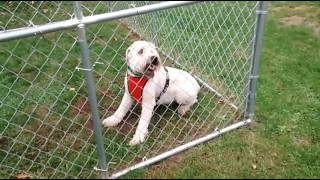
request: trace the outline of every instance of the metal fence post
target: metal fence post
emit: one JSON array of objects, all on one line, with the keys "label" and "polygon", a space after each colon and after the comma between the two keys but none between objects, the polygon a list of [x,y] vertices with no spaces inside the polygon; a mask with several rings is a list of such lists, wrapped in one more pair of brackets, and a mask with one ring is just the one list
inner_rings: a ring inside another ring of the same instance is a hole
[{"label": "metal fence post", "polygon": [[256,25],[254,35],[253,49],[253,53],[252,58],[250,64],[250,70],[248,80],[248,85],[246,97],[246,107],[244,117],[246,119],[252,119],[254,112],[256,97],[256,87],[258,75],[259,66],[260,54],[261,54],[262,36],[264,27],[265,17],[267,13],[267,2],[265,1],[259,1],[258,4],[256,11],[257,17]]},{"label": "metal fence post", "polygon": [[[79,37],[78,40],[80,45],[82,60],[83,67],[82,70],[84,70],[85,74],[86,81],[89,100],[92,116],[94,127],[94,132],[97,149],[98,154],[99,158],[99,163],[101,171],[101,178],[105,179],[108,177],[107,172],[107,166],[105,154],[104,150],[104,146],[102,138],[101,125],[100,119],[98,113],[96,95],[95,91],[95,87],[93,79],[91,65],[89,59],[89,51],[88,46],[86,40],[85,30],[85,26],[82,22],[78,26],[78,33]],[[77,19],[81,22],[81,21],[83,17],[81,9],[81,4],[79,1],[75,1],[74,4],[74,11]]]},{"label": "metal fence post", "polygon": [[112,1],[108,1],[106,2],[107,8],[107,13],[112,12]]},{"label": "metal fence post", "polygon": [[[152,35],[151,33],[152,38],[152,42],[157,46],[157,26],[156,22],[157,24],[156,17],[156,12],[154,13],[152,13],[151,18],[152,27],[150,28],[152,28],[151,31]],[[151,2],[147,3],[150,4],[151,4]]]}]

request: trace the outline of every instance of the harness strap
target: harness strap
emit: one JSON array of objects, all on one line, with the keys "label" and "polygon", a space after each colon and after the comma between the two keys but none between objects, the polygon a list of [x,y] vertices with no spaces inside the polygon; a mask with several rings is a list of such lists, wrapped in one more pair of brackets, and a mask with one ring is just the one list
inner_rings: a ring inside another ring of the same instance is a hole
[{"label": "harness strap", "polygon": [[157,103],[163,94],[167,91],[169,84],[169,75],[168,71],[164,66],[164,68],[166,72],[166,80],[165,85],[162,91],[156,99],[156,103]]}]

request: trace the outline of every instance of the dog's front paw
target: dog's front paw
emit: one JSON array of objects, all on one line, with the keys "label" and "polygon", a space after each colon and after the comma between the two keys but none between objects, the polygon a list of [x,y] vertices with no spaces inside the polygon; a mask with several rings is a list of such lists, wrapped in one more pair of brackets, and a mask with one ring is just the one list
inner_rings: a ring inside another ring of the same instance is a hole
[{"label": "dog's front paw", "polygon": [[115,126],[121,122],[121,119],[116,118],[114,115],[112,116],[111,116],[103,120],[102,123],[104,127],[111,127]]},{"label": "dog's front paw", "polygon": [[178,113],[182,116],[184,116],[186,113],[190,108],[190,106],[186,105],[181,105],[178,109]]},{"label": "dog's front paw", "polygon": [[139,144],[143,142],[144,142],[147,132],[145,133],[141,133],[141,132],[139,133],[135,133],[134,137],[132,139],[129,143],[130,146],[138,145]]}]

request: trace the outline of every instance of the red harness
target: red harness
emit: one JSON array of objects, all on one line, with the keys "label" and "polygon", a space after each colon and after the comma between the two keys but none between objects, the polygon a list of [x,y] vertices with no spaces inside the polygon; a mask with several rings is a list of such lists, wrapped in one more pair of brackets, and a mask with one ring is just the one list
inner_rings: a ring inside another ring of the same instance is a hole
[{"label": "red harness", "polygon": [[128,74],[127,78],[128,84],[128,90],[131,96],[136,102],[141,103],[142,99],[142,95],[144,87],[146,84],[148,80],[148,78],[144,76],[143,77],[139,77],[129,76]]},{"label": "red harness", "polygon": [[[148,81],[149,79],[145,76],[140,77],[133,76],[129,76],[131,75],[127,74],[127,80],[128,90],[131,96],[137,103],[141,103],[142,101],[142,96],[144,87]],[[166,80],[164,88],[160,94],[156,99],[156,103],[157,103],[161,96],[163,94],[166,92],[169,85],[169,79],[168,70],[165,68],[164,68],[166,72]]]}]

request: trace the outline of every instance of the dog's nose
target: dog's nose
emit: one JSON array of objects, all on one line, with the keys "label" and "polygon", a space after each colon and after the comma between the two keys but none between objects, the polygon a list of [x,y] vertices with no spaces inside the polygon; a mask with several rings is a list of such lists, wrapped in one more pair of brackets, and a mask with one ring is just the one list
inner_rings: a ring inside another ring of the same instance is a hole
[{"label": "dog's nose", "polygon": [[159,64],[158,57],[154,56],[151,56],[151,64],[157,66]]}]

